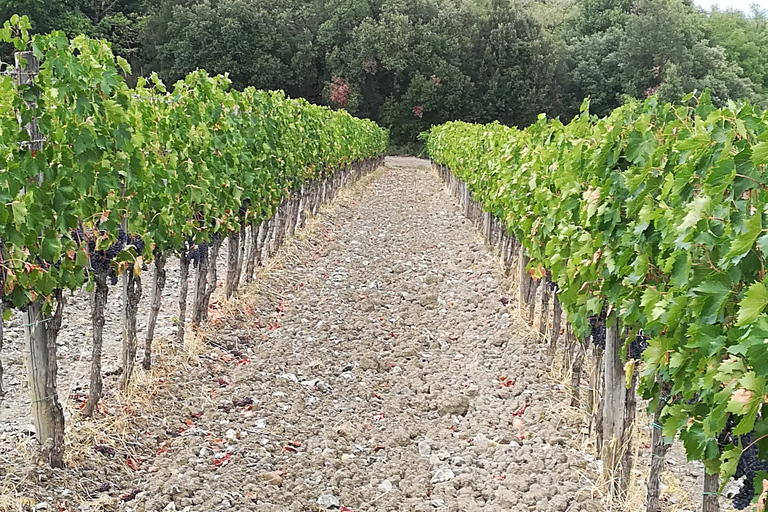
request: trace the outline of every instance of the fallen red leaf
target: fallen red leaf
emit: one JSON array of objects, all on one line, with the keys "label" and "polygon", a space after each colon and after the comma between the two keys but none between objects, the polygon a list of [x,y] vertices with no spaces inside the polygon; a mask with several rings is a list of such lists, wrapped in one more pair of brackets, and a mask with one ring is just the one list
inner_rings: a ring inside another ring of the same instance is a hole
[{"label": "fallen red leaf", "polygon": [[296,448],[295,448],[292,446],[284,446],[281,452],[281,453],[290,452],[297,452]]},{"label": "fallen red leaf", "polygon": [[213,466],[215,467],[219,467],[228,464],[231,459],[231,455],[230,453],[226,453],[225,455],[221,457],[214,460],[213,462]]},{"label": "fallen red leaf", "polygon": [[293,447],[297,448],[302,446],[302,443],[298,441],[288,441],[288,443],[287,444]]},{"label": "fallen red leaf", "polygon": [[140,489],[134,489],[134,490],[120,494],[118,497],[118,501],[126,501],[124,502],[130,501],[136,498],[136,496],[140,493]]},{"label": "fallen red leaf", "polygon": [[521,408],[516,411],[512,413],[512,416],[522,416],[525,411],[529,406],[530,405],[529,403],[525,403]]},{"label": "fallen red leaf", "polygon": [[137,471],[139,470],[140,464],[136,459],[132,458],[128,458],[126,462],[127,464],[132,470]]},{"label": "fallen red leaf", "polygon": [[156,450],[156,455],[161,455],[168,451],[168,446],[164,441],[159,447],[157,451]]},{"label": "fallen red leaf", "polygon": [[147,469],[147,472],[152,473],[158,472],[159,471],[159,467],[155,466],[152,466]]}]

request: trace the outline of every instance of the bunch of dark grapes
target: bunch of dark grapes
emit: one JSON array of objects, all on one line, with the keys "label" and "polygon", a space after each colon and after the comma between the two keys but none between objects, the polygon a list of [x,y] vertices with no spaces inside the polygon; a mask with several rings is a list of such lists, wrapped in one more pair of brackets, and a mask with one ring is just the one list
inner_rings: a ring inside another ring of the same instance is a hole
[{"label": "bunch of dark grapes", "polygon": [[189,261],[191,261],[196,268],[202,260],[208,258],[208,244],[204,242],[195,245],[192,241],[189,242],[188,257]]},{"label": "bunch of dark grapes", "polygon": [[[754,497],[755,492],[754,485],[754,479],[758,472],[768,472],[768,461],[759,458],[757,445],[755,444],[744,450],[739,460],[734,477],[738,479],[744,477],[744,479],[738,492],[733,498],[733,506],[738,510],[743,510],[750,506]],[[741,437],[742,446],[749,446],[754,440],[754,432]]]},{"label": "bunch of dark grapes", "polygon": [[132,245],[134,247],[137,254],[140,255],[143,253],[145,247],[145,243],[142,238],[138,235],[132,235],[128,237],[128,245]]},{"label": "bunch of dark grapes", "polygon": [[635,335],[634,341],[631,341],[628,349],[627,358],[628,359],[640,360],[643,353],[648,346],[649,337],[642,334]]},{"label": "bunch of dark grapes", "polygon": [[605,349],[606,337],[606,328],[605,324],[606,318],[605,312],[601,311],[600,315],[595,315],[588,317],[591,328],[591,339],[594,346]]},{"label": "bunch of dark grapes", "polygon": [[[128,238],[123,230],[119,230],[117,238],[115,242],[105,250],[96,250],[96,240],[92,237],[87,238],[88,248],[90,258],[90,269],[93,273],[98,274],[106,273],[109,275],[111,284],[113,285],[117,284],[117,276],[111,265],[111,261],[124,249]],[[78,236],[83,236],[79,232]]]}]

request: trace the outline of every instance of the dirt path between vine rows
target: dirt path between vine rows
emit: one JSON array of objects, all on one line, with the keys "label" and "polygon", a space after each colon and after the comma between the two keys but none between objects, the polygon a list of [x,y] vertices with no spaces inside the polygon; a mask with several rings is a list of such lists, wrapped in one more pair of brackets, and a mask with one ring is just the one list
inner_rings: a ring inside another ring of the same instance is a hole
[{"label": "dirt path between vine rows", "polygon": [[592,499],[592,488],[578,425],[570,425],[564,391],[543,376],[549,367],[535,345],[520,338],[505,304],[508,294],[497,264],[429,169],[395,166],[362,189],[362,197],[351,196],[334,207],[284,261],[283,266],[241,299],[242,313],[224,316],[212,342],[222,346],[202,359],[200,388],[214,390],[205,399],[187,400],[186,417],[179,416],[176,426],[193,425],[170,443],[169,450],[146,465],[159,469],[135,479],[139,494],[125,508],[135,510],[228,510],[299,511],[339,509],[356,511],[602,510]]},{"label": "dirt path between vine rows", "polygon": [[[265,511],[528,511],[587,512],[604,510],[596,485],[598,472],[583,415],[570,408],[567,387],[551,379],[544,350],[516,317],[507,284],[497,262],[424,160],[398,158],[346,192],[278,255],[256,283],[229,302],[214,301],[202,345],[182,350],[166,339],[158,341],[159,367],[151,373],[139,371],[137,390],[129,397],[107,396],[102,428],[80,421],[72,411],[69,431],[102,430],[89,436],[109,449],[89,447],[64,470],[47,470],[30,463],[14,484],[51,508],[61,501],[71,510],[180,511],[250,510]],[[118,410],[144,417],[139,438],[132,441],[112,431],[124,424],[110,419]],[[176,304],[169,304],[161,317],[170,318]]]}]

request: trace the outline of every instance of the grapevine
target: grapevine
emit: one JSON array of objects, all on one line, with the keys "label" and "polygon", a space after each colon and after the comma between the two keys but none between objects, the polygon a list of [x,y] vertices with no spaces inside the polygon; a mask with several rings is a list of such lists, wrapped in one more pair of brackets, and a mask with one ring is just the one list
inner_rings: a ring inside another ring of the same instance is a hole
[{"label": "grapevine", "polygon": [[[763,436],[768,430],[768,418],[764,413],[768,359],[764,341],[768,336],[768,282],[764,281],[768,249],[768,174],[768,114],[748,103],[715,109],[706,91],[699,96],[689,95],[679,104],[660,104],[655,97],[628,103],[602,119],[589,114],[586,100],[579,115],[567,124],[542,116],[524,131],[495,123],[484,126],[453,121],[431,129],[425,136],[430,157],[437,164],[448,166],[485,208],[506,225],[530,256],[529,269],[547,268],[558,288],[558,297],[578,338],[591,335],[596,346],[602,343],[598,314],[614,310],[628,333],[639,333],[625,345],[629,359],[643,356],[639,390],[654,405],[664,385],[679,399],[667,403],[659,420],[666,438],[680,437],[690,458],[703,461],[708,472],[721,474],[723,485],[735,472],[742,449],[737,442],[722,444],[718,441],[728,418],[734,420],[734,439],[753,431]],[[768,438],[759,437],[758,449],[768,449]]]}]

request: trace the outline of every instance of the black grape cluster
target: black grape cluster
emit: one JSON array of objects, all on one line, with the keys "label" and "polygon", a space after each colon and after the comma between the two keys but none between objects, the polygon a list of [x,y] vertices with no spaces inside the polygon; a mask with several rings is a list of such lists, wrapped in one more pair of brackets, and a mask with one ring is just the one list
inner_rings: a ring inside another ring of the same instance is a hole
[{"label": "black grape cluster", "polygon": [[549,290],[553,293],[557,293],[559,289],[557,282],[553,281],[552,279],[552,275],[550,271],[547,271],[546,276],[546,278]]},{"label": "black grape cluster", "polygon": [[145,247],[145,243],[142,238],[138,235],[132,235],[128,237],[128,245],[132,245],[135,249],[135,250],[138,255],[142,255]]},{"label": "black grape cluster", "polygon": [[606,317],[605,312],[601,311],[600,315],[595,315],[588,317],[591,328],[591,339],[594,346],[605,349],[606,337],[606,324],[605,326]]},{"label": "black grape cluster", "polygon": [[70,236],[77,241],[87,240],[90,263],[90,271],[96,274],[101,274],[105,273],[109,274],[111,285],[117,284],[117,275],[112,267],[111,262],[125,247],[129,239],[125,232],[121,229],[118,233],[116,241],[110,247],[105,250],[96,250],[96,240],[95,236],[85,236],[79,229]]},{"label": "black grape cluster", "polygon": [[208,257],[208,243],[204,242],[197,244],[191,239],[188,239],[187,242],[188,247],[187,251],[187,257],[192,263],[194,267],[198,267],[201,261]]},{"label": "black grape cluster", "polygon": [[648,346],[649,337],[642,334],[638,334],[630,344],[628,349],[627,358],[628,359],[640,360],[643,353]]},{"label": "black grape cluster", "polygon": [[[733,507],[738,510],[743,510],[750,506],[755,495],[754,480],[758,472],[768,472],[768,461],[759,458],[757,443],[746,449],[742,454],[739,460],[734,477],[737,479],[745,477],[738,492],[733,498]],[[754,440],[754,432],[741,437],[742,446],[749,446]]]}]

